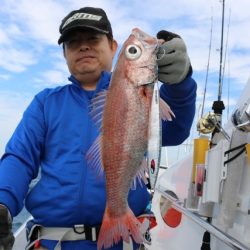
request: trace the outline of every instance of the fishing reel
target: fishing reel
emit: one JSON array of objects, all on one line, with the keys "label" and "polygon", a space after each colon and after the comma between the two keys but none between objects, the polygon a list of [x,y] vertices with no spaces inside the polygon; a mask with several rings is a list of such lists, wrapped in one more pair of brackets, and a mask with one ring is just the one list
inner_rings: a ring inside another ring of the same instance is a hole
[{"label": "fishing reel", "polygon": [[216,125],[218,122],[218,118],[216,114],[214,113],[209,112],[208,114],[203,117],[200,118],[197,124],[197,131],[204,134],[208,134],[213,132],[216,127]]},{"label": "fishing reel", "polygon": [[201,118],[200,119],[197,124],[197,131],[203,134],[207,134],[212,133],[217,129],[225,138],[225,139],[230,140],[230,137],[221,125],[221,116],[222,115],[210,112],[207,115]]}]

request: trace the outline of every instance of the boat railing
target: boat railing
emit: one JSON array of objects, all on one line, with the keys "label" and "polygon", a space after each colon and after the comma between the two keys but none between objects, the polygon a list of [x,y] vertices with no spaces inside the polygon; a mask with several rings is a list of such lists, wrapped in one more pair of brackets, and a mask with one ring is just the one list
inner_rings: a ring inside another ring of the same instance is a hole
[{"label": "boat railing", "polygon": [[159,185],[156,189],[161,195],[172,203],[171,206],[175,209],[183,214],[194,222],[196,223],[214,236],[233,249],[240,250],[250,250],[250,248],[246,246],[233,237],[226,233],[221,230],[213,225],[209,223],[200,216],[197,214],[191,211],[186,208],[184,202],[176,198],[165,192]]}]

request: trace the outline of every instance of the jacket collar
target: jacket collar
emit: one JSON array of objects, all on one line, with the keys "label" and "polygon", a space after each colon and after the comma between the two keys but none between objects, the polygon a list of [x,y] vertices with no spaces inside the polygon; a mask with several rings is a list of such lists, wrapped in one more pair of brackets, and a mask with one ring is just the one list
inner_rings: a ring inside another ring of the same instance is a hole
[{"label": "jacket collar", "polygon": [[[98,92],[103,89],[107,89],[108,88],[111,76],[111,73],[106,71],[103,71],[100,76],[100,78],[97,85],[96,91]],[[80,82],[72,75],[68,78],[70,82],[72,82],[73,85],[77,87],[82,89],[81,86]]]}]

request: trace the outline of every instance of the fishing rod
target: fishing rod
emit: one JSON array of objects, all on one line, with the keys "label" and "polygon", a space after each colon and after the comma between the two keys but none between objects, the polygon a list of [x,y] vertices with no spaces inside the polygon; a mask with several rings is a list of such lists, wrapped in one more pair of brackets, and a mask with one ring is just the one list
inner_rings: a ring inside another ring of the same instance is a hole
[{"label": "fishing rod", "polygon": [[207,89],[208,76],[210,64],[211,51],[212,41],[213,25],[213,14],[211,17],[211,21],[210,36],[209,49],[208,60],[206,74],[205,82],[204,91],[202,105],[201,109],[201,113],[200,117],[203,117],[204,109],[205,102]]},{"label": "fishing rod", "polygon": [[221,34],[220,55],[220,66],[219,73],[218,92],[218,96],[217,100],[213,102],[212,109],[215,112],[209,114],[204,117],[200,119],[197,125],[197,128],[199,132],[205,134],[212,133],[212,139],[216,133],[222,132],[226,139],[229,139],[229,137],[223,129],[221,125],[222,116],[222,112],[225,108],[223,101],[221,100],[222,92],[222,77],[223,57],[223,53],[224,33],[224,20],[225,4],[225,0],[223,0],[222,3],[222,13],[221,30]]},{"label": "fishing rod", "polygon": [[221,31],[221,35],[220,54],[220,65],[219,74],[218,93],[218,99],[215,101],[214,102],[212,108],[216,117],[216,121],[217,125],[215,128],[215,129],[212,134],[212,138],[215,133],[220,132],[221,122],[222,113],[225,108],[225,106],[222,100],[221,101],[222,91],[222,73],[223,59],[223,55],[224,29],[224,20],[225,4],[225,0],[223,0],[222,3],[222,14]]},{"label": "fishing rod", "polygon": [[218,88],[219,86],[218,93],[218,101],[222,100],[221,99],[222,91],[222,75],[223,53],[223,44],[224,40],[223,42],[224,36],[224,16],[225,4],[225,0],[223,0],[222,3],[222,18],[221,35],[221,39],[220,56],[220,61],[219,78],[219,83]]},{"label": "fishing rod", "polygon": [[[230,28],[231,18],[231,9],[230,7],[229,13],[229,17],[227,29],[227,33],[226,44],[224,60],[223,70],[222,83],[222,87],[224,84],[224,78],[226,65],[228,49],[229,32]],[[228,56],[228,81],[227,98],[227,106],[228,104],[227,111],[227,120],[229,116],[229,100],[230,84],[230,61]]]},{"label": "fishing rod", "polygon": [[227,34],[225,47],[224,60],[223,66],[222,81],[222,88],[223,86],[224,80],[225,70],[225,66],[227,58],[228,47],[229,33],[230,28],[231,14],[231,8],[229,11],[229,18],[227,28]]}]

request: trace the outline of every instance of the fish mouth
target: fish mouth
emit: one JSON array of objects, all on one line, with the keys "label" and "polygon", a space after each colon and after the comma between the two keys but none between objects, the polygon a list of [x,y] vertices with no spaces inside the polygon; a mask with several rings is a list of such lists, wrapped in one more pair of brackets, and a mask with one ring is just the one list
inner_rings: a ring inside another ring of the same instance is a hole
[{"label": "fish mouth", "polygon": [[146,69],[152,73],[151,76],[148,81],[141,83],[137,84],[140,85],[147,85],[154,84],[157,80],[158,82],[158,76],[157,71],[158,73],[158,69],[157,65],[153,64],[147,64],[149,65],[145,65],[138,67],[141,69]]},{"label": "fish mouth", "polygon": [[155,74],[157,72],[158,68],[156,64],[152,63],[150,64],[146,64],[138,67],[138,68],[143,69],[148,69],[150,71]]},{"label": "fish mouth", "polygon": [[156,74],[153,79],[145,85],[151,85],[155,84],[158,80],[158,76]]}]

